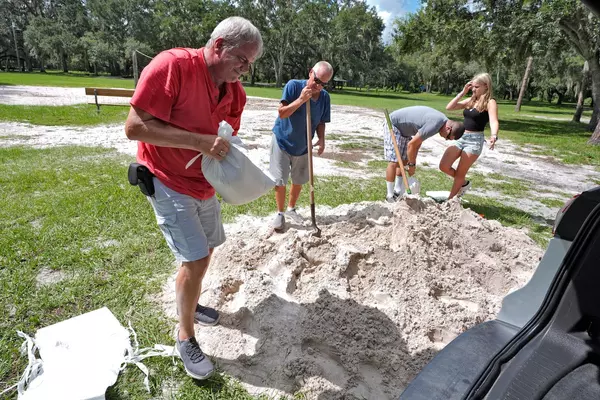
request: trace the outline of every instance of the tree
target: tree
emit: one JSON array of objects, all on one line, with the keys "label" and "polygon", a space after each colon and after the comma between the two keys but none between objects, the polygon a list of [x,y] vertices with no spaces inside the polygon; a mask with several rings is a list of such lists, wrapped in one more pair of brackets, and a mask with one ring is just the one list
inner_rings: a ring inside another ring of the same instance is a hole
[{"label": "tree", "polygon": [[589,72],[589,65],[586,60],[582,69],[582,74],[581,81],[578,92],[577,101],[576,111],[573,117],[573,122],[580,122],[581,116],[583,112],[584,101],[588,78]]},{"label": "tree", "polygon": [[600,135],[596,134],[600,131],[598,128],[600,109],[600,20],[583,5],[579,1],[573,0],[545,0],[545,12],[549,19],[556,21],[560,30],[574,49],[588,62],[591,80],[592,94],[594,106],[592,117],[588,126],[589,131],[595,131],[590,140],[590,144],[600,144]]},{"label": "tree", "polygon": [[527,60],[527,64],[523,79],[519,93],[519,96],[517,102],[515,106],[515,112],[520,112],[520,110],[523,99],[528,82],[532,67],[533,60],[533,56],[529,56]]}]

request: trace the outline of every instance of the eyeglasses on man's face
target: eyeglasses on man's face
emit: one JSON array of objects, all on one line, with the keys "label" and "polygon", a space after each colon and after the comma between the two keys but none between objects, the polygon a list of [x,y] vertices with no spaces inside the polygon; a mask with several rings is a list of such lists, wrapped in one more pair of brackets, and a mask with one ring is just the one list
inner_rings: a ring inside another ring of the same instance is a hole
[{"label": "eyeglasses on man's face", "polygon": [[318,78],[314,70],[313,71],[313,79],[315,83],[323,87],[327,85],[328,84],[328,80],[327,82],[324,82]]},{"label": "eyeglasses on man's face", "polygon": [[249,69],[252,65],[252,61],[251,63],[246,57],[242,56],[236,55],[237,58],[243,65],[248,67]]}]

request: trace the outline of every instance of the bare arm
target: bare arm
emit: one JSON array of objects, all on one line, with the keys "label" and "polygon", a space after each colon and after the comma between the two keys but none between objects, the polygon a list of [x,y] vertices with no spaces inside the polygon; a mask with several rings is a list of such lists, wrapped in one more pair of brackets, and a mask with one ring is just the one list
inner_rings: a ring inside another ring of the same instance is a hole
[{"label": "bare arm", "polygon": [[322,122],[317,126],[316,131],[318,138],[318,143],[317,143],[319,147],[317,155],[318,153],[319,157],[324,152],[325,146],[325,123]]},{"label": "bare arm", "polygon": [[[419,134],[417,134],[410,140],[407,146],[407,155],[409,164],[416,164],[417,155],[420,148],[423,142],[423,140]],[[416,166],[409,166],[409,175],[413,175],[415,171]]]},{"label": "bare arm", "polygon": [[499,128],[498,111],[498,107],[497,102],[493,99],[491,99],[488,104],[488,112],[490,119],[491,136],[494,137],[494,136],[498,136]]},{"label": "bare arm", "polygon": [[447,104],[446,109],[447,110],[453,110],[464,109],[466,105],[470,99],[461,100],[471,88],[472,84],[471,82],[468,82],[460,93]]},{"label": "bare arm", "polygon": [[494,149],[496,142],[498,138],[499,125],[498,114],[498,107],[497,102],[493,99],[491,99],[488,104],[488,112],[490,119],[491,136],[490,143],[490,149]]},{"label": "bare arm", "polygon": [[170,125],[146,112],[136,107],[132,106],[126,121],[125,128],[126,137],[131,140],[136,140],[162,147],[169,147],[196,150],[220,160],[224,157],[219,154],[221,152],[227,153],[229,149],[229,141],[214,135],[193,133]]},{"label": "bare arm", "polygon": [[278,114],[280,118],[284,119],[289,117],[303,104],[311,98],[312,92],[310,88],[304,87],[302,90],[300,97],[295,100],[289,104],[282,100],[278,109]]}]

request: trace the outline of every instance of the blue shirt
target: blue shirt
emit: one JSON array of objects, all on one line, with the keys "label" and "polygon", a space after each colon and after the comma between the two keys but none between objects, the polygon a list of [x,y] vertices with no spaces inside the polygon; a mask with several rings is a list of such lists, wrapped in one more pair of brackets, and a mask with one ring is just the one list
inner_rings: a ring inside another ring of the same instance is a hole
[{"label": "blue shirt", "polygon": [[[290,117],[282,119],[278,116],[272,130],[276,137],[279,147],[290,155],[299,156],[307,153],[308,149],[307,144],[306,113],[306,103],[303,103]],[[328,92],[322,89],[320,93],[319,98],[315,101],[311,99],[311,132],[313,139],[315,134],[317,126],[321,123],[325,123],[330,122],[330,98]],[[302,89],[307,85],[307,80],[289,80],[284,88],[281,101],[290,104],[301,96]]]}]

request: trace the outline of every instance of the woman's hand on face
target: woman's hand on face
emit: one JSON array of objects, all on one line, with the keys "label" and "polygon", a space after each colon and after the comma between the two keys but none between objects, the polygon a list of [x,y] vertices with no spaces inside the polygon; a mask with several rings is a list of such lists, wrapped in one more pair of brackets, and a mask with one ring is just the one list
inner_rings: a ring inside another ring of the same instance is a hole
[{"label": "woman's hand on face", "polygon": [[466,95],[472,88],[472,81],[469,81],[464,87],[462,91],[463,95]]}]

